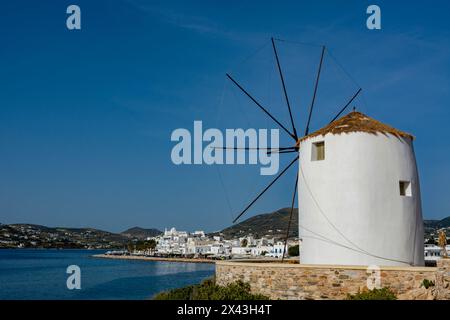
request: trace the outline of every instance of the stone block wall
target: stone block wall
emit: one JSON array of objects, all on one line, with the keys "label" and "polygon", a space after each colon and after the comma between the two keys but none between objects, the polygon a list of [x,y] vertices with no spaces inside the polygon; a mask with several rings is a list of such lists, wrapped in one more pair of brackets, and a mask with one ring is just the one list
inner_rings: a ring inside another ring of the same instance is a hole
[{"label": "stone block wall", "polygon": [[442,259],[437,262],[436,284],[436,298],[440,300],[450,300],[450,259]]},{"label": "stone block wall", "polygon": [[[339,266],[284,264],[271,262],[231,261],[218,261],[216,265],[216,282],[220,285],[225,285],[240,280],[250,284],[252,292],[268,296],[272,299],[345,299],[348,293],[352,294],[367,289],[367,280],[371,275],[366,266]],[[379,271],[380,287],[389,287],[395,292],[399,299],[450,299],[450,258],[438,262],[437,268],[423,267],[380,267]],[[424,279],[436,282],[436,286],[426,289],[421,285]]]}]

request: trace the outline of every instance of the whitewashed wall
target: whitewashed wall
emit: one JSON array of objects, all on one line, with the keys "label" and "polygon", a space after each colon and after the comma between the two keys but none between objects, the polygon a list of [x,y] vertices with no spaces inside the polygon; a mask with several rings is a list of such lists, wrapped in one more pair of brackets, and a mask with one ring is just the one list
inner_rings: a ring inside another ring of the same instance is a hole
[{"label": "whitewashed wall", "polygon": [[[300,144],[299,197],[299,233],[303,241],[300,251],[300,263],[305,264],[378,265],[424,265],[423,227],[419,181],[414,152],[410,139],[400,139],[391,135],[357,132],[348,134],[319,136],[307,139]],[[312,142],[325,141],[325,161],[311,161]],[[401,196],[399,190],[399,180],[411,181],[412,197]]]}]

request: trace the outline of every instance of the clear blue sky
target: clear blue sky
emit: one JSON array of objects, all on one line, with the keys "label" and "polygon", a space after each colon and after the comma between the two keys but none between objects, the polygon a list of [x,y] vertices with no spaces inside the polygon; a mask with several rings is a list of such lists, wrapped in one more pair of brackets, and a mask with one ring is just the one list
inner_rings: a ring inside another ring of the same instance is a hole
[{"label": "clear blue sky", "polygon": [[[240,167],[174,166],[170,160],[170,133],[177,128],[192,128],[193,120],[203,120],[205,127],[238,127],[271,128],[272,124],[225,82],[225,72],[231,71],[244,83],[286,123],[288,119],[280,93],[280,87],[268,42],[271,36],[300,42],[326,44],[334,56],[365,92],[354,104],[370,116],[416,135],[415,147],[420,173],[424,214],[425,218],[440,218],[450,215],[450,129],[450,50],[449,1],[375,1],[382,8],[382,31],[370,31],[365,27],[366,7],[373,2],[358,1],[154,1],[129,0],[105,1],[18,1],[2,3],[0,25],[0,223],[33,223],[54,226],[90,226],[118,232],[135,225],[145,227],[217,230],[230,225],[231,219],[272,177],[260,177],[258,167]],[[287,43],[278,44],[297,123],[303,128],[320,48]],[[323,76],[312,124],[313,131],[326,124],[358,86],[326,55]],[[289,206],[295,174],[293,169],[248,215]],[[82,12],[82,31],[68,31],[65,25],[68,4],[79,4]]]}]

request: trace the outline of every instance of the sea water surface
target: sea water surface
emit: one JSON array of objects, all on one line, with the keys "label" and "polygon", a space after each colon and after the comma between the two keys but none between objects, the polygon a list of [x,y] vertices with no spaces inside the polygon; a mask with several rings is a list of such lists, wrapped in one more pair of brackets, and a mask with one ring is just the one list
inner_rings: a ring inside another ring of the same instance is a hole
[{"label": "sea water surface", "polygon": [[[157,293],[171,288],[175,288],[197,283],[214,274],[214,264],[144,261],[91,258],[92,254],[100,254],[106,251],[92,250],[50,250],[28,249],[0,249],[0,299],[4,300],[29,299],[81,299],[85,300],[98,299],[148,299]],[[67,279],[70,275],[65,272],[69,265],[78,265],[81,270],[81,290],[68,290],[66,283]]]}]

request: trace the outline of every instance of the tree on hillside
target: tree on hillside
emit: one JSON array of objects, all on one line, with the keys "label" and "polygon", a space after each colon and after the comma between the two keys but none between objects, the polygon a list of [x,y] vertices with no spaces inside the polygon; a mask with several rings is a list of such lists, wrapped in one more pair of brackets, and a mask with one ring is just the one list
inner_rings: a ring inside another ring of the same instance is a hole
[{"label": "tree on hillside", "polygon": [[152,239],[153,240],[141,240],[136,242],[135,245],[135,250],[140,251],[146,251],[148,250],[153,251],[156,247],[156,241]]},{"label": "tree on hillside", "polygon": [[296,246],[292,246],[288,248],[288,255],[291,256],[299,256],[299,245],[294,245]]},{"label": "tree on hillside", "polygon": [[154,252],[155,248],[156,248],[157,242],[153,239],[149,240],[147,242],[147,248],[151,251],[149,252]]},{"label": "tree on hillside", "polygon": [[248,243],[248,240],[247,239],[243,239],[241,242],[241,247],[247,247]]}]

